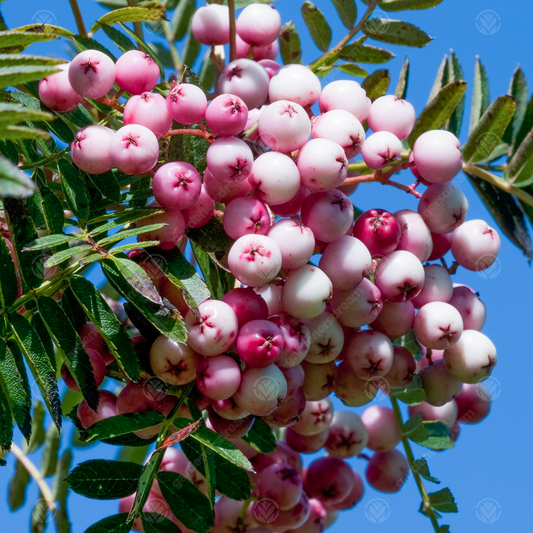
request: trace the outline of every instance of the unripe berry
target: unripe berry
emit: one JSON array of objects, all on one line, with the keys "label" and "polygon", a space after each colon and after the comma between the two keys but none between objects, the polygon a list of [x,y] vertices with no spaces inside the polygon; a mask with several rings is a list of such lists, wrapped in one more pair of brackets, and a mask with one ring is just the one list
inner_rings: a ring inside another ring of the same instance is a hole
[{"label": "unripe berry", "polygon": [[133,95],[138,95],[144,92],[153,90],[157,83],[160,73],[158,65],[149,54],[139,50],[129,50],[119,57],[116,63],[116,84],[123,90]]},{"label": "unripe berry", "polygon": [[415,255],[421,263],[431,259],[431,255],[433,248],[433,242],[432,235],[423,218],[417,213],[408,209],[405,209],[392,213],[398,222],[400,228],[401,234],[396,250],[403,250],[408,251]]},{"label": "unripe berry", "polygon": [[424,265],[425,277],[424,286],[421,292],[412,301],[412,302],[416,308],[420,308],[426,304],[434,301],[447,302],[451,299],[453,292],[453,286],[451,278],[446,268],[440,265]]},{"label": "unripe berry", "polygon": [[[55,111],[60,112],[66,112],[74,109],[83,101],[83,97],[74,90],[70,84],[67,69],[45,77],[40,81],[38,86],[39,98],[46,106]],[[57,68],[61,68],[59,65]]]},{"label": "unripe berry", "polygon": [[208,169],[215,178],[225,183],[232,183],[244,180],[248,177],[251,172],[253,163],[253,155],[251,150],[245,142],[235,137],[224,137],[218,139],[208,147],[206,158]]},{"label": "unripe berry", "polygon": [[313,318],[321,314],[325,309],[327,301],[331,298],[332,290],[331,280],[316,266],[308,264],[300,268],[290,272],[286,279],[281,296],[283,308],[291,315],[298,318]]},{"label": "unripe berry", "polygon": [[396,421],[394,412],[391,408],[380,406],[371,406],[366,409],[360,417],[368,432],[368,440],[367,447],[376,452],[381,452],[389,450],[395,447],[401,440],[401,433]]},{"label": "unripe berry", "polygon": [[480,383],[476,384],[464,384],[460,393],[455,399],[458,409],[457,420],[462,423],[474,424],[478,423],[489,415],[491,404],[491,397],[489,392],[483,384]]},{"label": "unripe berry", "polygon": [[346,353],[346,362],[357,376],[362,379],[373,379],[385,376],[391,367],[394,353],[392,344],[388,337],[381,333],[371,330],[365,330],[354,333],[348,342]]},{"label": "unripe berry", "polygon": [[422,177],[427,181],[431,183],[445,183],[450,181],[462,170],[462,158],[460,150],[460,141],[451,133],[444,130],[434,130],[423,133],[416,141],[413,148],[413,156],[417,170]]},{"label": "unripe berry", "polygon": [[319,401],[328,397],[333,391],[333,387],[336,370],[336,366],[334,361],[322,364],[316,364],[310,363],[304,360],[302,364],[305,374],[302,390],[307,401]]},{"label": "unripe berry", "polygon": [[305,360],[310,363],[321,364],[327,363],[337,358],[343,348],[344,342],[344,334],[341,326],[332,314],[325,311],[320,315],[314,318],[309,319],[305,322],[309,329],[311,337],[311,344]]},{"label": "unripe berry", "polygon": [[244,235],[252,234],[261,235],[266,235],[270,228],[270,215],[267,208],[264,203],[253,197],[246,197],[242,198],[235,198],[228,203],[224,214],[224,231],[233,239],[238,239]]},{"label": "unripe berry", "polygon": [[392,365],[388,373],[384,376],[384,380],[389,388],[403,388],[408,386],[412,382],[414,373],[417,369],[416,366],[416,362],[410,351],[401,346],[393,345],[394,353]]},{"label": "unripe berry", "polygon": [[97,50],[85,50],[77,55],[70,64],[68,72],[68,76],[70,84],[75,91],[86,98],[96,99],[105,96],[111,89],[115,81],[116,73],[116,68],[112,59],[105,54]]},{"label": "unripe berry", "polygon": [[155,375],[162,379],[164,382],[169,384],[179,386],[189,383],[195,379],[197,367],[200,361],[200,356],[196,353],[187,345],[175,342],[161,334],[154,342],[150,351],[150,365]]},{"label": "unripe berry", "polygon": [[431,231],[435,233],[450,233],[463,224],[467,213],[469,205],[465,195],[460,189],[451,183],[431,185],[424,193],[420,199],[418,207],[418,211]]},{"label": "unripe berry", "polygon": [[75,139],[71,145],[71,154],[74,164],[81,170],[90,174],[102,174],[110,170],[114,165],[112,156],[111,145],[116,134],[109,128],[103,126],[91,125],[80,129],[76,134]]},{"label": "unripe berry", "polygon": [[399,491],[403,485],[409,473],[409,465],[404,455],[396,449],[392,449],[384,452],[378,452],[373,455],[368,464],[365,473],[367,481],[372,488],[381,492],[390,493],[394,493]]},{"label": "unripe berry", "polygon": [[370,169],[376,170],[380,170],[391,164],[400,154],[402,150],[402,146],[400,141],[394,134],[384,131],[380,131],[367,137],[362,148],[362,156],[365,163]]},{"label": "unripe berry", "polygon": [[486,308],[484,304],[473,290],[464,285],[454,285],[451,299],[449,301],[450,305],[453,305],[459,312],[463,320],[464,329],[472,329],[480,331],[482,329],[486,319]]},{"label": "unripe berry", "polygon": [[451,250],[454,257],[458,264],[468,270],[480,272],[487,269],[493,264],[497,257],[500,247],[500,238],[496,230],[488,226],[486,222],[482,220],[470,220],[464,224],[453,233]]},{"label": "unripe berry", "polygon": [[123,117],[124,125],[137,124],[144,126],[149,129],[159,138],[166,134],[169,130],[172,122],[172,118],[169,113],[167,108],[167,104],[163,96],[157,93],[144,92],[140,95],[135,95],[130,97],[124,108]]},{"label": "unripe berry", "polygon": [[329,431],[329,435],[325,447],[326,450],[331,456],[343,459],[358,456],[367,445],[369,437],[368,431],[360,416],[354,412],[348,411],[336,411],[333,416]]},{"label": "unripe berry", "polygon": [[291,316],[287,314],[277,314],[268,319],[280,328],[284,340],[282,352],[276,364],[283,370],[285,368],[292,368],[300,364],[306,356],[309,350],[311,341],[311,335],[308,327],[303,321]]},{"label": "unripe berry", "polygon": [[372,102],[366,95],[366,91],[357,82],[349,80],[337,80],[326,85],[321,92],[319,102],[321,113],[336,109],[340,109],[345,110],[351,113],[362,123],[367,119],[371,106]]},{"label": "unripe berry", "polygon": [[348,463],[341,459],[330,457],[325,457],[316,460],[309,465],[304,483],[304,487],[308,495],[312,498],[316,498],[329,505],[338,503],[348,496],[353,487],[354,481],[354,477],[353,472]]},{"label": "unripe berry", "polygon": [[261,368],[266,367],[275,363],[279,357],[283,349],[284,340],[280,328],[270,321],[266,320],[253,320],[248,322],[240,328],[236,341],[236,350],[238,354],[248,367],[255,368]]},{"label": "unripe berry", "polygon": [[204,395],[213,400],[224,400],[230,398],[237,390],[240,384],[241,378],[241,372],[239,367],[235,360],[230,357],[223,355],[206,358],[201,361],[197,368],[197,384],[198,388]]},{"label": "unripe berry", "polygon": [[222,45],[229,43],[230,34],[229,29],[229,11],[227,6],[215,4],[210,4],[196,10],[192,18],[191,27],[192,32],[195,39],[202,44],[211,46]]},{"label": "unripe berry", "polygon": [[282,100],[288,100],[296,103],[304,107],[310,106],[317,102],[320,96],[321,90],[321,86],[319,78],[307,67],[299,64],[290,64],[280,69],[272,79],[269,86],[269,98],[271,102]]},{"label": "unripe berry", "polygon": [[203,90],[195,85],[182,83],[175,86],[169,93],[166,99],[167,109],[172,119],[179,123],[187,125],[195,124],[201,120],[206,113],[207,105],[207,99]]},{"label": "unripe berry", "polygon": [[315,246],[315,239],[312,230],[296,220],[292,219],[283,219],[275,223],[268,231],[267,235],[277,243],[281,251],[283,268],[292,269],[299,268],[307,264],[314,252]]},{"label": "unripe berry", "polygon": [[212,217],[216,206],[215,201],[208,193],[204,183],[202,185],[199,196],[192,206],[182,211],[182,214],[185,220],[185,223],[188,228],[199,228],[207,224]]},{"label": "unripe berry", "polygon": [[160,214],[153,215],[141,220],[136,223],[137,227],[141,227],[154,224],[164,223],[166,225],[159,229],[144,233],[138,236],[139,242],[157,240],[160,242],[159,247],[165,250],[169,250],[174,247],[183,236],[185,231],[185,221],[183,215],[178,211],[168,211]]},{"label": "unripe berry", "polygon": [[123,127],[116,131],[111,141],[109,149],[114,166],[123,173],[128,174],[143,174],[151,170],[157,163],[159,155],[159,145],[156,137],[152,131],[142,125],[132,124]]},{"label": "unripe berry", "polygon": [[83,428],[87,429],[101,420],[118,415],[116,406],[117,398],[113,393],[104,390],[100,390],[98,393],[98,407],[96,411],[90,408],[85,399],[77,406],[77,416]]},{"label": "unripe berry", "polygon": [[398,139],[402,140],[409,136],[413,128],[415,121],[415,111],[412,105],[405,100],[400,99],[393,95],[386,95],[376,99],[372,104],[367,120],[369,126],[374,132],[387,131],[394,134]]},{"label": "unripe berry", "polygon": [[426,401],[431,405],[438,407],[448,403],[460,393],[462,386],[460,382],[456,380],[448,373],[442,360],[438,360],[431,365],[426,366],[420,371],[423,387],[427,397]]},{"label": "unripe berry", "polygon": [[225,136],[232,136],[237,135],[243,131],[246,125],[248,118],[248,108],[240,97],[230,94],[222,94],[214,99],[207,108],[205,115],[206,122],[208,126],[216,135]]},{"label": "unripe berry", "polygon": [[184,162],[170,162],[159,167],[153,177],[152,183],[154,196],[156,200],[161,206],[170,211],[181,210],[192,207],[200,195],[202,182],[196,168],[189,164]]},{"label": "unripe berry", "polygon": [[229,305],[234,311],[237,317],[239,328],[251,320],[266,320],[268,317],[268,307],[264,299],[250,288],[236,288],[227,292],[221,300]]},{"label": "unripe berry", "polygon": [[383,256],[392,253],[396,248],[400,240],[401,232],[398,222],[392,214],[382,209],[372,209],[362,214],[356,219],[353,229],[353,236],[359,239],[367,248],[371,255],[376,255]]},{"label": "unripe berry", "polygon": [[257,3],[253,3],[244,8],[237,19],[236,24],[236,29],[242,40],[251,45],[256,46],[260,46],[269,45],[278,37],[281,25],[281,18],[279,12],[272,6]]},{"label": "unripe berry", "polygon": [[276,277],[281,269],[282,261],[282,257],[279,247],[273,239],[263,235],[244,235],[237,240],[230,249],[228,256],[228,266],[233,275],[240,281],[246,285],[253,287],[263,285]]}]

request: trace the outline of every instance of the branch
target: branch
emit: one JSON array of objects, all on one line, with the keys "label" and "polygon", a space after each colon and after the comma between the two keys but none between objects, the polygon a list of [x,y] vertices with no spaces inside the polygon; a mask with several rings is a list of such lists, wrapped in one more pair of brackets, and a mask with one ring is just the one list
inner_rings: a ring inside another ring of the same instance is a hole
[{"label": "branch", "polygon": [[236,39],[235,16],[235,5],[234,0],[228,0],[229,16],[230,40],[230,63],[236,59]]},{"label": "branch", "polygon": [[78,5],[77,0],[69,0],[72,11],[76,22],[79,34],[83,36],[87,37],[87,33],[80,10]]},{"label": "branch", "polygon": [[40,471],[27,456],[16,444],[12,443],[10,450],[20,462],[36,482],[45,500],[50,511],[54,513],[57,507],[52,493],[41,472]]}]

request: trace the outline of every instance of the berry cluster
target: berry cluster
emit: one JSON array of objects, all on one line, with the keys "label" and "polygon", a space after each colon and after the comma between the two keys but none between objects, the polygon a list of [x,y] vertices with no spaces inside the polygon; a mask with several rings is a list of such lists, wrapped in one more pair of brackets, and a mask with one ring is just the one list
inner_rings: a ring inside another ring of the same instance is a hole
[{"label": "berry cluster", "polygon": [[[409,409],[427,420],[442,420],[457,439],[459,423],[477,423],[488,414],[490,398],[481,381],[489,377],[496,362],[496,348],[481,331],[485,321],[485,307],[471,288],[453,283],[450,274],[459,266],[471,271],[483,271],[495,261],[500,245],[498,233],[481,220],[465,221],[469,202],[452,180],[463,168],[458,138],[446,131],[427,131],[418,138],[409,157],[404,154],[402,142],[412,131],[416,116],[412,104],[388,94],[372,102],[356,81],[335,80],[323,88],[316,74],[301,64],[281,66],[275,62],[281,17],[270,5],[251,4],[242,11],[237,21],[237,56],[220,74],[217,93],[210,101],[198,86],[174,82],[166,98],[154,90],[160,73],[156,64],[144,52],[128,51],[116,63],[96,49],[79,53],[66,70],[43,79],[38,87],[42,102],[55,111],[70,111],[84,99],[104,99],[115,83],[128,98],[122,112],[124,126],[116,131],[103,125],[81,128],[70,148],[73,161],[85,173],[102,174],[114,167],[126,174],[151,173],[155,204],[166,211],[141,221],[143,225],[164,222],[164,228],[141,235],[140,240],[158,240],[164,250],[186,243],[185,229],[205,226],[217,211],[227,235],[234,241],[226,258],[237,285],[220,300],[208,299],[192,311],[181,294],[167,279],[153,274],[142,253],[132,255],[151,276],[158,290],[182,313],[188,332],[187,346],[161,336],[150,345],[140,337],[135,343],[155,376],[168,385],[181,386],[195,381],[197,406],[207,411],[207,426],[234,441],[252,461],[257,473],[251,476],[255,499],[243,514],[242,503],[223,497],[216,504],[216,532],[224,533],[237,530],[319,532],[332,523],[338,511],[351,508],[363,497],[363,482],[344,459],[360,455],[365,447],[374,452],[366,468],[366,482],[377,491],[397,492],[410,471],[405,457],[395,448],[402,438],[392,408],[370,406],[361,417],[351,411],[334,411],[328,396],[334,392],[348,407],[367,405],[379,392],[407,388],[418,372],[428,400]],[[420,199],[417,212],[405,208],[393,213],[375,207],[354,218],[349,160],[361,155],[366,166],[385,181],[386,169],[410,169],[418,181],[407,189]],[[129,383],[118,396],[102,390],[97,413],[81,402],[77,414],[84,428],[115,414],[154,410],[168,415],[177,400],[169,394],[148,395],[146,384]],[[187,132],[209,140],[204,176],[187,161],[161,161],[160,148],[172,131],[172,122],[195,127]],[[191,31],[200,43],[215,46],[229,43],[228,7],[212,4],[195,11]],[[258,454],[241,440],[259,416],[286,435],[273,454]],[[101,386],[112,358],[91,323],[79,332],[89,354],[97,384]],[[205,490],[205,481],[180,450],[169,449],[161,469],[181,473]],[[412,334],[425,351],[420,362],[396,340]],[[314,453],[324,448],[328,455],[303,468],[299,453]],[[156,483],[145,508],[148,512],[161,504],[162,497]],[[65,366],[61,372],[68,387],[78,388]],[[450,251],[457,264],[449,270],[442,257]],[[142,439],[157,435],[157,427],[137,433]],[[121,510],[129,510],[131,497],[121,500]],[[310,107],[318,103],[320,114],[316,117]],[[427,187],[423,195],[415,191],[418,185]],[[185,407],[181,415],[193,418]]]}]

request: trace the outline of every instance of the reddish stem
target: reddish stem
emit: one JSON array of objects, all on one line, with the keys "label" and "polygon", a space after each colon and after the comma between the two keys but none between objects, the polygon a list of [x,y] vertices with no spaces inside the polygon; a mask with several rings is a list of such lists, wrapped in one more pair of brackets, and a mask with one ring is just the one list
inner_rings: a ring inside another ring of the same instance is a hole
[{"label": "reddish stem", "polygon": [[162,137],[166,138],[175,135],[184,135],[188,134],[200,136],[206,139],[210,143],[214,142],[214,139],[210,133],[205,130],[205,129],[179,129],[171,130],[166,134]]}]

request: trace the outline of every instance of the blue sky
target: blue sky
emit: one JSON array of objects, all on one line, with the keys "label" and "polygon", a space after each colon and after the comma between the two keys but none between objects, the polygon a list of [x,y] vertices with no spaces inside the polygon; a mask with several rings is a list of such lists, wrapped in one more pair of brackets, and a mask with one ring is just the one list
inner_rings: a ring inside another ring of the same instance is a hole
[{"label": "blue sky", "polygon": [[[498,265],[488,276],[459,270],[453,281],[467,284],[479,292],[488,309],[488,316],[484,331],[498,347],[498,362],[491,385],[495,397],[489,418],[479,425],[463,427],[455,449],[440,453],[429,453],[415,446],[416,457],[426,454],[432,475],[441,480],[441,486],[428,486],[428,490],[450,487],[459,506],[459,515],[446,515],[443,523],[450,524],[453,532],[493,533],[520,530],[530,522],[529,515],[533,463],[527,455],[532,432],[527,379],[531,354],[530,325],[532,316],[530,304],[533,298],[533,273],[519,250],[503,236]],[[393,89],[406,52],[411,60],[411,73],[407,98],[419,113],[424,107],[440,61],[451,47],[461,61],[466,81],[472,82],[476,55],[480,56],[489,75],[492,99],[507,92],[510,78],[517,63],[521,65],[533,88],[532,32],[533,6],[530,1],[482,0],[445,0],[437,9],[390,14],[390,18],[400,18],[418,25],[436,39],[423,49],[410,49],[388,46],[398,56],[387,65],[391,72]],[[376,533],[432,530],[429,521],[417,512],[420,500],[414,481],[410,478],[401,491],[393,495],[385,495],[368,488],[363,500],[354,510],[342,513],[330,530],[335,533],[353,530]],[[2,15],[10,28],[48,17],[56,24],[75,30],[74,20],[66,0],[20,2],[9,0],[1,4]],[[377,206],[393,211],[403,208],[416,209],[416,200],[394,189],[373,184],[358,188],[352,199],[356,206],[364,210]],[[116,502],[96,502],[71,494],[69,504],[74,533],[81,533],[92,523],[117,511]],[[0,511],[3,531],[25,531],[29,523],[30,504],[12,515],[7,508],[7,484],[13,473],[14,462],[11,458],[7,467],[0,469]],[[275,3],[284,21],[293,19],[300,29],[306,63],[320,54],[311,41],[301,19],[299,1],[279,0]],[[468,219],[483,218],[491,221],[491,217],[468,183],[459,177],[470,204]],[[90,458],[114,458],[115,448],[103,445],[86,450],[74,449],[74,465]],[[316,4],[325,12],[332,25],[335,43],[344,35],[344,29],[329,0],[317,0]],[[87,26],[105,12],[95,1],[82,0],[80,4]],[[30,48],[33,53],[65,56],[65,44],[57,41]],[[480,507],[487,498],[498,508],[497,520],[489,524],[480,521]],[[384,507],[386,519],[378,524],[369,519],[373,502]],[[496,21],[491,34],[481,31],[480,18],[485,10]],[[33,483],[28,491],[28,502],[34,502],[38,494]],[[353,467],[363,475],[365,460],[353,460]],[[67,422],[63,441],[70,442],[71,427]],[[468,121],[471,90],[467,94],[465,125]],[[358,0],[359,12],[363,12],[364,5]],[[465,143],[467,126],[460,140]],[[39,464],[39,453],[31,457]],[[338,409],[343,406],[335,400]]]}]

